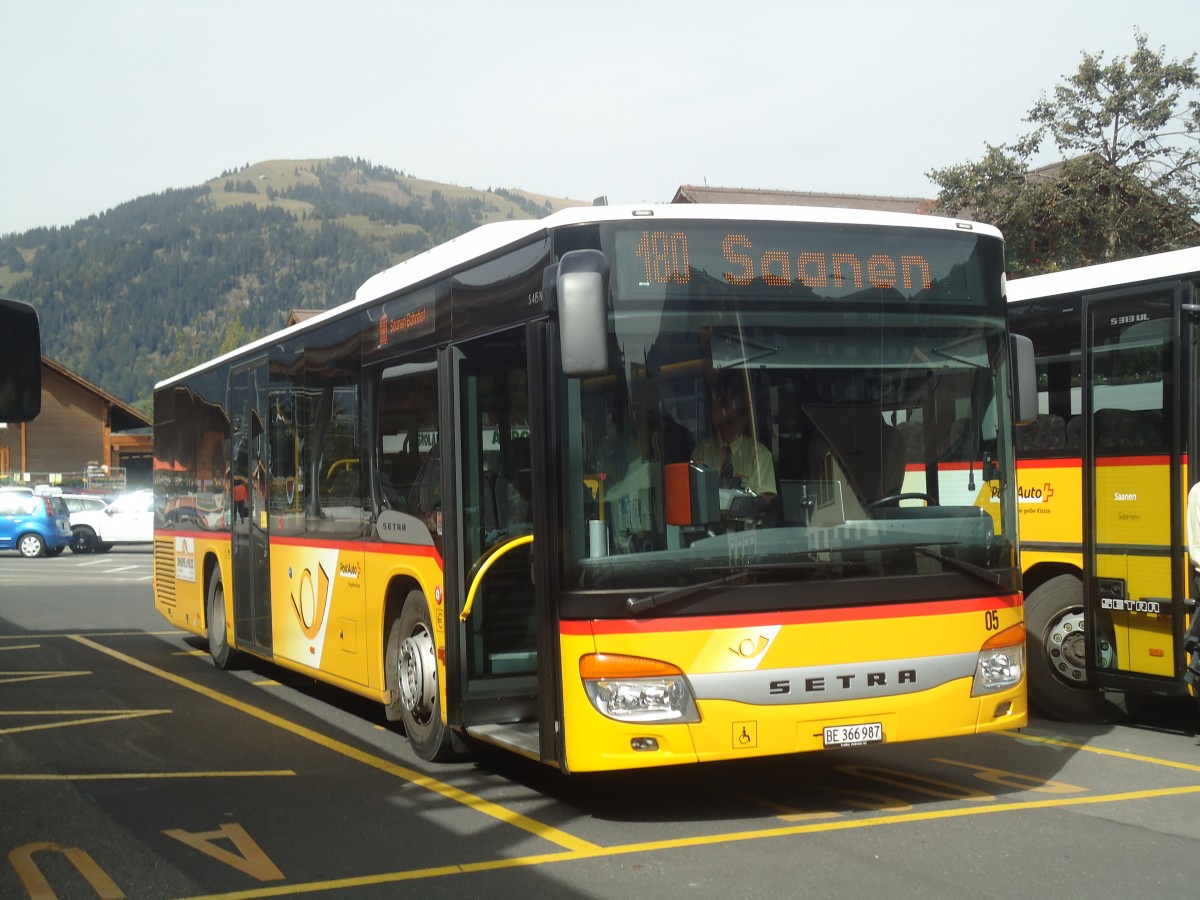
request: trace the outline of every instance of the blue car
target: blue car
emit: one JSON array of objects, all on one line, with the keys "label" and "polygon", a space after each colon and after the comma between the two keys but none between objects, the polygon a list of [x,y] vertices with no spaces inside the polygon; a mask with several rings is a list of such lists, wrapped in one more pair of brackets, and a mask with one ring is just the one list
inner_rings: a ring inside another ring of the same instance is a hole
[{"label": "blue car", "polygon": [[27,558],[59,555],[71,543],[70,512],[61,497],[36,495],[20,490],[0,490],[0,549],[16,549]]}]

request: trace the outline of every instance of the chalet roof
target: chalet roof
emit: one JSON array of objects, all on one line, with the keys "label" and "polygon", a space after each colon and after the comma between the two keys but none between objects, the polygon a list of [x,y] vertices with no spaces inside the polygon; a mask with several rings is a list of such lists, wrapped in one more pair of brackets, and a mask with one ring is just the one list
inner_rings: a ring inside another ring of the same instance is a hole
[{"label": "chalet roof", "polygon": [[61,364],[47,356],[42,355],[43,366],[78,384],[86,390],[94,394],[110,405],[111,409],[110,427],[113,432],[124,432],[152,427],[152,421],[137,410]]},{"label": "chalet roof", "polygon": [[291,310],[287,318],[285,327],[291,327],[291,326],[320,314],[324,310],[295,308]]},{"label": "chalet roof", "polygon": [[929,214],[933,211],[934,200],[926,198],[823,193],[683,185],[678,188],[672,203],[713,203],[790,205],[829,208],[844,208],[906,213]]}]

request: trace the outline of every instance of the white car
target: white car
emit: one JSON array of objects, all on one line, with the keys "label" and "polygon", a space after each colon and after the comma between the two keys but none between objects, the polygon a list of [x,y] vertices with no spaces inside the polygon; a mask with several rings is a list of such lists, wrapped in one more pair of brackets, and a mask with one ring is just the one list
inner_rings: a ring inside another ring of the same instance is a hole
[{"label": "white car", "polygon": [[100,510],[84,510],[71,514],[72,543],[71,548],[73,552],[106,552],[116,544],[152,543],[154,531],[154,498],[152,490],[140,490],[119,496],[108,506]]},{"label": "white car", "polygon": [[104,510],[113,498],[92,494],[72,494],[64,493],[60,495],[70,511],[70,522],[72,529],[72,551],[77,553],[92,552],[86,536],[92,533],[90,528],[76,529],[81,524],[80,513]]}]

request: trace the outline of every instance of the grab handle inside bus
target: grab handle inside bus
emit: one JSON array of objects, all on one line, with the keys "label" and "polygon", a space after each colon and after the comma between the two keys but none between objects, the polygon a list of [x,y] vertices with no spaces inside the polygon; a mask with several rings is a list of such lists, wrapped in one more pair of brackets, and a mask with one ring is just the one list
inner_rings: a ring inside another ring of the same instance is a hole
[{"label": "grab handle inside bus", "polygon": [[459,617],[461,622],[466,622],[473,608],[476,595],[484,576],[494,563],[508,552],[520,546],[531,544],[534,538],[533,534],[524,534],[496,546],[474,575],[468,593],[466,601]]}]

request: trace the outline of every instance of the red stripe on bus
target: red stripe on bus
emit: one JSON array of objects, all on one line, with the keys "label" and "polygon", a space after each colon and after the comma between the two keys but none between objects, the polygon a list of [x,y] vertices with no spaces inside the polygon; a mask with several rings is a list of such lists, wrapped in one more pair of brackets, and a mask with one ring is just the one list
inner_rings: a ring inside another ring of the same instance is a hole
[{"label": "red stripe on bus", "polygon": [[1055,458],[1028,458],[1017,460],[1017,470],[1039,468],[1079,468],[1081,461],[1080,457]]},{"label": "red stripe on bus", "polygon": [[218,541],[226,544],[230,543],[230,537],[228,533],[217,533],[206,531],[188,531],[176,530],[172,531],[160,530],[154,531],[154,540],[161,540],[170,539],[178,537],[189,538],[196,540],[213,541]]},{"label": "red stripe on bus", "polygon": [[[1170,460],[1170,456],[1163,454],[1155,455],[1129,456],[1105,456],[1096,458],[1096,466],[1100,467],[1167,465]],[[1080,456],[1072,457],[1042,458],[1025,458],[1017,461],[1018,470],[1034,468],[1078,468],[1083,464]]]},{"label": "red stripe on bus", "polygon": [[[427,558],[435,560],[439,566],[443,566],[443,560],[436,548],[428,545],[393,542],[341,541],[324,541],[314,538],[282,536],[269,538],[270,546],[291,546],[343,550],[357,552],[383,553]],[[155,539],[160,540],[181,537],[230,544],[229,534],[217,534],[201,531],[155,531]]]},{"label": "red stripe on bus", "polygon": [[714,630],[730,628],[859,621],[889,618],[925,617],[976,612],[1019,607],[1022,603],[1020,594],[1005,596],[994,596],[957,600],[806,610],[800,610],[721,616],[706,616],[673,618],[602,620],[562,620],[559,627],[563,634],[578,636],[597,634],[624,634]]},{"label": "red stripe on bus", "polygon": [[435,547],[422,544],[410,544],[399,542],[331,541],[307,537],[282,536],[270,538],[271,546],[292,546],[365,552],[397,554],[435,559],[440,565],[442,558]]},{"label": "red stripe on bus", "polygon": [[[938,471],[942,473],[956,471],[967,472],[971,470],[978,472],[982,466],[977,462],[946,462],[938,464]],[[905,470],[906,472],[923,474],[926,470],[926,466],[922,463],[911,463],[906,465]]]},{"label": "red stripe on bus", "polygon": [[1164,466],[1169,463],[1170,457],[1164,454],[1158,455],[1096,457],[1096,467],[1150,466]]}]

